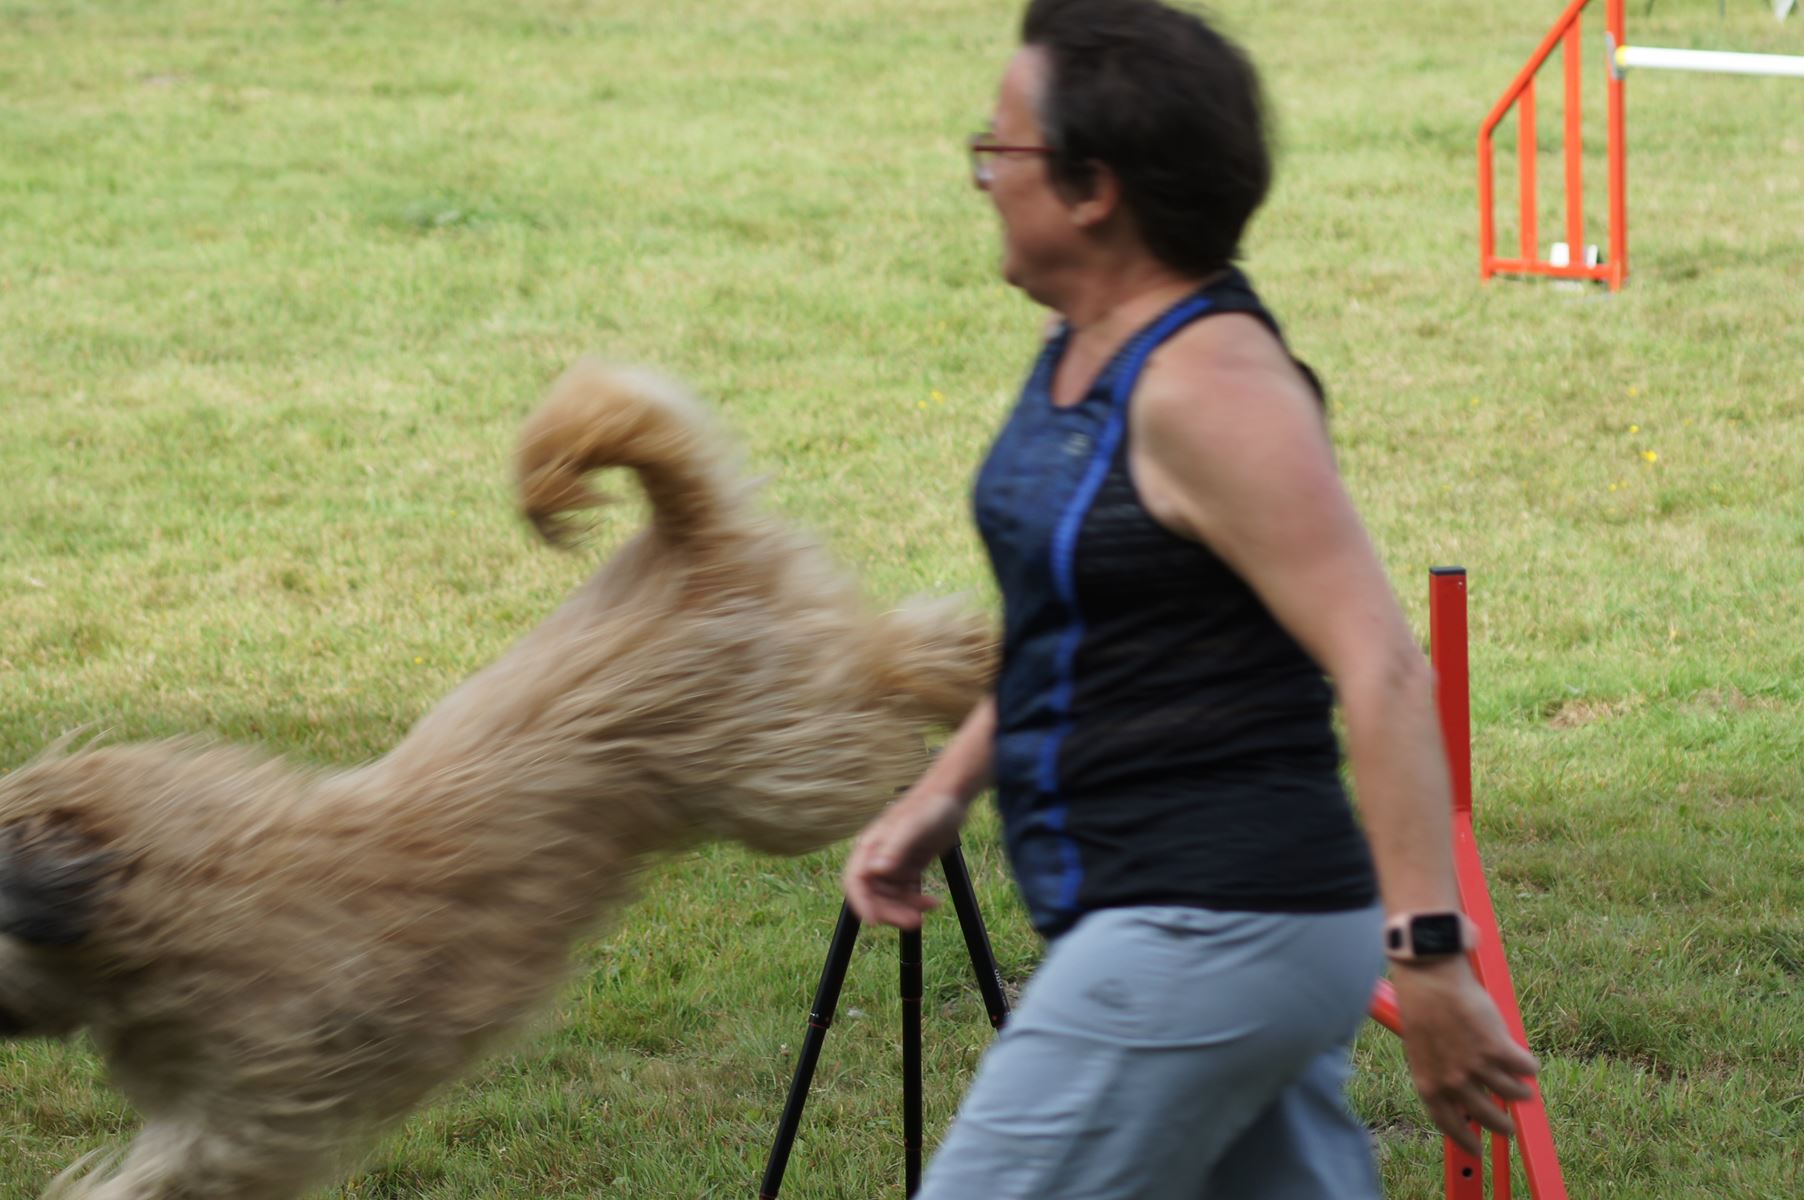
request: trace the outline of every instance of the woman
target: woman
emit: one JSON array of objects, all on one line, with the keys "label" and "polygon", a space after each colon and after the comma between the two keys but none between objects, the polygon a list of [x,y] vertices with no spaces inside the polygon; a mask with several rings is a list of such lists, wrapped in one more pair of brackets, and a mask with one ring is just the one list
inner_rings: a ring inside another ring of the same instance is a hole
[{"label": "woman", "polygon": [[[1013,871],[1049,952],[976,1079],[922,1186],[925,1200],[1367,1197],[1379,1192],[1367,1137],[1342,1097],[1350,1048],[1389,944],[1413,1077],[1437,1126],[1474,1152],[1478,1138],[1462,1117],[1503,1132],[1510,1123],[1486,1093],[1521,1099],[1537,1062],[1513,1042],[1468,966],[1450,849],[1448,781],[1433,714],[1431,677],[1334,469],[1318,387],[1230,260],[1270,181],[1256,76],[1243,55],[1196,17],[1148,0],[1033,0],[999,89],[990,130],[972,140],[976,179],[1001,218],[1004,276],[1059,319],[977,481],[975,511],[1005,602],[1004,662],[995,693],[973,712],[926,775],[862,834],[845,871],[845,892],[861,919],[913,928],[932,903],[920,890],[921,872],[951,844],[974,795],[994,781]],[[1365,833],[1341,793],[1327,673],[1339,696]]]}]

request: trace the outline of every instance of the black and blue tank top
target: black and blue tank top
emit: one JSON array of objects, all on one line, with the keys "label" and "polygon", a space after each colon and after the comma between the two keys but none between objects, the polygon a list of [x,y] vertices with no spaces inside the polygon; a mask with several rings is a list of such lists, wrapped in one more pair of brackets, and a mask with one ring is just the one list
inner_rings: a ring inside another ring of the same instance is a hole
[{"label": "black and blue tank top", "polygon": [[1035,928],[1051,937],[1091,910],[1130,905],[1183,905],[1245,911],[1333,911],[1366,906],[1376,896],[1369,852],[1340,783],[1338,746],[1331,722],[1332,693],[1321,669],[1271,615],[1254,592],[1209,547],[1166,530],[1143,507],[1128,469],[1128,411],[1141,369],[1156,346],[1193,321],[1230,311],[1250,314],[1280,332],[1242,275],[1232,270],[1173,307],[1125,343],[1077,405],[1054,406],[1049,387],[1069,336],[1061,331],[1048,342],[975,482],[975,514],[1004,602],[1004,648],[997,690],[996,786],[1008,851]]}]

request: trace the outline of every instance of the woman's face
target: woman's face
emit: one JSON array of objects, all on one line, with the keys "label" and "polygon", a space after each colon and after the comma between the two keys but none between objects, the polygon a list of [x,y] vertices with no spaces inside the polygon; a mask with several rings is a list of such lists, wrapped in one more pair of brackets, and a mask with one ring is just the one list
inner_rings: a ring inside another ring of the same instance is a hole
[{"label": "woman's face", "polygon": [[[1005,279],[1037,299],[1045,300],[1035,287],[1076,252],[1081,242],[1069,208],[1052,185],[1045,153],[1003,152],[991,156],[987,181],[980,184],[996,209],[1002,225],[1002,273]],[[1028,45],[1014,54],[1003,73],[992,118],[991,131],[997,144],[1026,147],[1046,146],[1035,105],[1047,77],[1048,63],[1044,50]]]}]

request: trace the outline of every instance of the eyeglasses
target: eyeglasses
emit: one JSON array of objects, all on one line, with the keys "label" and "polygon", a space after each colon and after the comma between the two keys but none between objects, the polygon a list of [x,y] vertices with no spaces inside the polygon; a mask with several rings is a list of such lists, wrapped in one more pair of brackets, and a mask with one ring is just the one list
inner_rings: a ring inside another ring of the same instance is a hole
[{"label": "eyeglasses", "polygon": [[993,180],[993,164],[995,156],[1007,154],[1053,154],[1053,148],[1046,146],[1009,145],[996,142],[994,134],[987,131],[970,134],[967,143],[971,161],[972,179],[975,186],[985,189]]}]

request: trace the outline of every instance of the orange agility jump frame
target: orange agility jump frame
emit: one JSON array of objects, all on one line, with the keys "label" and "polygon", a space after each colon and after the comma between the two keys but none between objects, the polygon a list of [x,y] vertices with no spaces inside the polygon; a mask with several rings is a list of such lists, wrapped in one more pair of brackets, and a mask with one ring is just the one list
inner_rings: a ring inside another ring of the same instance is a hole
[{"label": "orange agility jump frame", "polygon": [[[1624,37],[1624,0],[1605,0],[1608,252],[1601,264],[1584,244],[1581,129],[1581,17],[1590,0],[1572,0],[1481,124],[1478,139],[1481,279],[1501,273],[1538,275],[1607,282],[1612,291],[1619,290],[1627,277],[1626,164],[1623,75],[1630,68],[1804,78],[1804,56],[1776,55],[1628,46]],[[1553,244],[1548,258],[1540,256],[1537,222],[1537,157],[1535,77],[1557,45],[1563,49],[1564,107],[1565,242]],[[1498,258],[1494,224],[1493,133],[1513,106],[1518,116],[1517,148],[1519,241],[1517,258]],[[1776,14],[1783,17],[1786,9],[1776,5]]]},{"label": "orange agility jump frame", "polygon": [[[1619,290],[1627,276],[1626,161],[1623,84],[1620,70],[1609,67],[1606,82],[1608,253],[1602,264],[1587,261],[1584,240],[1580,93],[1582,76],[1580,16],[1591,0],[1572,0],[1481,124],[1478,139],[1481,280],[1500,273],[1537,275],[1607,282],[1612,290]],[[1564,150],[1567,254],[1563,262],[1539,255],[1536,198],[1536,75],[1556,46],[1562,47],[1564,86]],[[1519,254],[1509,259],[1497,257],[1494,221],[1493,133],[1513,106],[1518,115]],[[1615,49],[1624,45],[1624,0],[1605,0],[1605,26],[1613,65]]]},{"label": "orange agility jump frame", "polygon": [[[1452,781],[1454,855],[1462,908],[1479,929],[1478,947],[1471,955],[1473,968],[1519,1044],[1528,1044],[1476,841],[1473,823],[1466,585],[1464,568],[1434,568],[1430,574],[1430,650],[1437,681],[1436,704]],[[1530,1081],[1533,1094],[1527,1100],[1503,1102],[1515,1128],[1515,1139],[1533,1200],[1566,1200],[1567,1194],[1539,1086]],[[1446,1200],[1484,1200],[1483,1163],[1449,1140],[1444,1143],[1444,1179]],[[1509,1137],[1491,1135],[1492,1200],[1509,1200],[1511,1189]],[[1371,1016],[1394,1033],[1402,1032],[1396,997],[1389,984],[1381,981],[1373,997]]]}]

